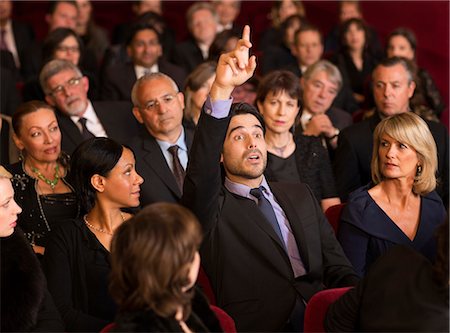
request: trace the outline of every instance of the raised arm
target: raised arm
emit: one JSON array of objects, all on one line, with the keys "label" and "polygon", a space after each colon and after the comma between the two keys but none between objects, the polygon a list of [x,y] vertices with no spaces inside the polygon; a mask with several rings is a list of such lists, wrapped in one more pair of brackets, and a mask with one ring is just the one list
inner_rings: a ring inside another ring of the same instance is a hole
[{"label": "raised arm", "polygon": [[208,232],[214,227],[220,203],[219,198],[222,182],[220,163],[223,144],[229,122],[228,116],[231,105],[230,97],[234,87],[243,84],[252,76],[256,66],[256,60],[255,56],[249,57],[250,41],[250,28],[246,26],[243,32],[243,36],[234,50],[221,56],[216,69],[216,78],[211,88],[210,95],[205,104],[199,120],[190,154],[184,186],[182,203],[196,214],[202,225],[204,233]]}]

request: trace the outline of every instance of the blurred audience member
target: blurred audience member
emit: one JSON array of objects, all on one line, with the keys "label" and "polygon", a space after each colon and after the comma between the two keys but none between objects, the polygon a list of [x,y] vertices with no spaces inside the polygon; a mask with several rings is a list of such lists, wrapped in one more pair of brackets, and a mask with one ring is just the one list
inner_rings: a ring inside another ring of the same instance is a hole
[{"label": "blurred audience member", "polygon": [[[338,16],[339,24],[334,27],[328,34],[325,39],[325,51],[328,55],[338,50],[340,43],[340,35],[339,37],[340,25],[347,21],[347,20],[355,18],[363,20],[363,15],[361,6],[359,1],[339,1],[338,6]],[[380,40],[377,33],[373,27],[367,26],[368,43],[376,56],[380,58],[383,52]]]},{"label": "blurred audience member", "polygon": [[242,27],[236,25],[235,21],[239,15],[241,7],[241,0],[213,0],[213,5],[218,17],[217,32],[219,33],[225,30],[233,29],[237,31],[241,31]]},{"label": "blurred audience member", "polygon": [[76,0],[78,8],[78,15],[76,27],[75,31],[82,39],[87,50],[90,50],[95,56],[98,64],[100,64],[103,58],[105,52],[109,45],[109,39],[108,34],[106,30],[95,23],[93,17],[93,11],[92,4],[90,0]]},{"label": "blurred audience member", "polygon": [[209,52],[209,60],[217,62],[221,54],[229,52],[234,49],[240,37],[240,33],[233,29],[229,30],[224,30],[217,34],[213,42],[210,47]]},{"label": "blurred audience member", "polygon": [[49,290],[65,323],[67,332],[99,332],[103,327],[114,319],[116,307],[108,291],[108,280],[110,272],[110,247],[113,236],[119,226],[132,216],[121,209],[139,206],[139,190],[143,180],[135,170],[135,159],[132,151],[108,138],[92,138],[79,145],[71,158],[71,168],[70,181],[74,188],[81,206],[81,217],[66,221],[53,231],[48,242],[43,264],[48,282]]},{"label": "blurred audience member", "polygon": [[260,40],[258,45],[260,50],[264,52],[267,47],[282,44],[283,39],[283,35],[280,29],[282,23],[290,16],[294,15],[298,15],[302,17],[306,17],[306,13],[303,4],[300,0],[282,0],[278,1],[273,1],[273,5],[270,12],[269,17],[272,23],[271,27],[262,32]]},{"label": "blurred audience member", "polygon": [[73,188],[67,182],[65,178],[68,171],[68,156],[61,149],[61,135],[54,109],[42,101],[30,101],[19,106],[13,116],[12,121],[14,132],[14,140],[17,147],[21,152],[22,160],[7,167],[14,176],[13,183],[15,190],[15,199],[23,209],[23,213],[18,220],[18,224],[24,232],[35,253],[43,255],[45,250],[49,233],[65,219],[78,217],[79,208]]},{"label": "blurred audience member", "polygon": [[[438,117],[441,114],[445,107],[444,102],[436,85],[429,72],[422,68],[417,68],[416,79],[415,77],[416,88],[413,96],[410,101],[411,105],[415,107],[425,106],[432,110]],[[386,52],[387,57],[391,57],[395,56],[404,57],[416,63],[416,50],[417,44],[415,35],[411,30],[404,28],[399,28],[390,33],[387,39]]]},{"label": "blurred audience member", "polygon": [[148,73],[160,72],[172,77],[179,87],[182,88],[186,77],[186,74],[183,68],[170,63],[161,56],[163,52],[160,42],[160,36],[154,27],[150,25],[142,23],[138,23],[132,29],[127,44],[127,51],[130,58],[131,62],[117,64],[106,68],[102,77],[101,96],[103,100],[116,100],[131,101],[131,91],[136,80]]},{"label": "blurred audience member", "polygon": [[[98,96],[98,80],[95,74],[85,69],[85,64],[82,57],[84,54],[84,45],[81,39],[72,29],[66,28],[57,28],[49,33],[43,42],[42,63],[44,65],[48,62],[54,59],[60,59],[69,61],[76,66],[79,66],[85,76],[86,75],[89,79],[90,85],[88,94],[90,99],[96,100]],[[24,101],[37,100],[45,100],[45,95],[40,84],[38,74],[25,82],[22,93]]]},{"label": "blurred audience member", "polygon": [[215,77],[215,72],[217,64],[216,62],[209,61],[201,64],[189,75],[186,81],[184,95],[184,101],[185,105],[184,110],[184,120],[191,125],[193,129],[194,129],[198,122],[203,105],[208,95]]},{"label": "blurred audience member", "polygon": [[301,79],[302,93],[302,109],[301,114],[297,128],[298,132],[308,136],[320,137],[324,145],[332,151],[336,148],[338,136],[341,130],[352,124],[352,117],[346,112],[332,106],[333,101],[336,97],[343,84],[342,77],[337,67],[326,60],[321,60],[308,68]]},{"label": "blurred audience member", "polygon": [[246,103],[251,105],[255,105],[257,90],[260,80],[258,76],[254,75],[243,84],[235,87],[232,93],[233,102],[238,103]]},{"label": "blurred audience member", "polygon": [[297,62],[295,57],[292,52],[295,42],[295,32],[303,26],[301,25],[306,23],[304,17],[297,14],[295,14],[286,18],[280,26],[281,38],[282,38],[281,43],[279,43],[266,47],[264,51],[264,56],[262,57],[261,72],[264,75],[273,70],[281,69],[289,65],[294,64]]},{"label": "blurred audience member", "polygon": [[[179,205],[167,203],[160,203],[147,206],[133,218],[120,226],[113,238],[111,256],[111,264],[112,268],[110,290],[119,308],[115,321],[114,331],[121,332],[222,332],[214,313],[210,310],[205,296],[197,295],[200,291],[194,288],[200,265],[199,249],[201,242],[201,228],[195,216],[187,209]],[[197,306],[192,303],[194,296],[197,300]],[[196,310],[201,308],[202,312]],[[202,306],[198,306],[199,301]],[[212,322],[212,326],[207,325]]]},{"label": "blurred audience member", "polygon": [[367,109],[371,108],[369,86],[370,76],[378,60],[370,48],[368,41],[368,31],[364,22],[361,19],[353,18],[346,21],[342,24],[340,34],[341,42],[339,52],[334,55],[332,59],[342,74],[344,86],[349,86],[355,99],[361,108]]},{"label": "blurred audience member", "polygon": [[208,59],[209,53],[209,49],[213,42],[216,36],[218,20],[217,15],[211,3],[203,2],[196,2],[190,6],[186,14],[186,18],[187,26],[191,36],[189,39],[181,43],[177,44],[173,61],[184,68],[189,75],[199,64]]},{"label": "blurred audience member", "polygon": [[0,50],[9,51],[13,56],[15,67],[20,70],[21,64],[27,48],[35,39],[35,35],[31,25],[17,21],[12,19],[13,3],[11,0],[0,0],[0,30],[1,34],[0,39]]},{"label": "blurred audience member", "polygon": [[265,176],[268,181],[293,183],[300,182],[308,184],[324,211],[329,207],[340,203],[337,193],[333,173],[328,155],[319,138],[311,136],[297,135],[294,138],[293,131],[295,120],[299,112],[301,95],[299,80],[295,75],[287,71],[273,71],[264,77],[259,86],[257,96],[257,108],[262,115],[266,126],[265,139],[267,146],[267,165],[265,171]]}]

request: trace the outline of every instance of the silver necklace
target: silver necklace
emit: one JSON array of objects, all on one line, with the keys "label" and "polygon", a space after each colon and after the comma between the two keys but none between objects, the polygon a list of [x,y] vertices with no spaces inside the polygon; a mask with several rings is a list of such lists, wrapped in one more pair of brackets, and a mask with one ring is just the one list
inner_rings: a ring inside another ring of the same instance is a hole
[{"label": "silver necklace", "polygon": [[[91,229],[97,231],[101,233],[104,233],[111,236],[113,235],[113,233],[97,227],[88,222],[87,218],[87,214],[83,216],[83,219],[86,225]],[[122,212],[120,212],[121,218],[122,218],[122,222],[126,221],[125,220],[124,216]]]}]

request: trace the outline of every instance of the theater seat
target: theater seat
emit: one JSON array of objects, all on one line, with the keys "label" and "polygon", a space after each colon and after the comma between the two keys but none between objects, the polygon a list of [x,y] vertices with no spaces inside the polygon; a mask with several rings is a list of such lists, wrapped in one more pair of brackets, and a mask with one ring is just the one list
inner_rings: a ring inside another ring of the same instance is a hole
[{"label": "theater seat", "polygon": [[343,209],[346,203],[342,203],[340,204],[329,207],[325,212],[325,215],[333,228],[333,229],[336,235],[337,234],[339,226],[341,214]]},{"label": "theater seat", "polygon": [[344,287],[342,288],[336,288],[324,290],[317,293],[312,297],[307,304],[305,312],[304,325],[304,332],[324,332],[323,322],[325,318],[328,307],[338,299],[350,289],[353,287]]}]

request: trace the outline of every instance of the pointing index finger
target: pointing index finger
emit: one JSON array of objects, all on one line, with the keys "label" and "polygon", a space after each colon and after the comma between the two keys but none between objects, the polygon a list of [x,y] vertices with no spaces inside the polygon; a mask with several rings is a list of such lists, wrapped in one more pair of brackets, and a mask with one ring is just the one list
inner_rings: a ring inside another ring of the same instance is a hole
[{"label": "pointing index finger", "polygon": [[249,25],[245,25],[245,26],[243,30],[242,38],[243,40],[250,41],[250,29]]}]

